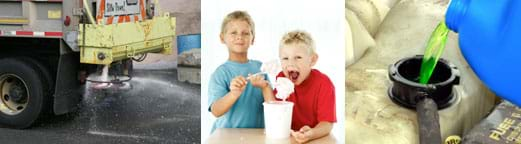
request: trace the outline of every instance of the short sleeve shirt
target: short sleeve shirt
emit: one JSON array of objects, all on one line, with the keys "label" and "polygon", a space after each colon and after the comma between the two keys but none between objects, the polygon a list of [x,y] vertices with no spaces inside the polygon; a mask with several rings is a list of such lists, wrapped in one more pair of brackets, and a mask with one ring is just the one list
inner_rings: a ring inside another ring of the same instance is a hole
[{"label": "short sleeve shirt", "polygon": [[[293,93],[289,96],[287,100],[294,103],[292,119],[292,130],[298,130],[304,126],[307,125],[313,128],[321,121],[336,122],[335,99],[335,91],[334,86],[332,82],[326,75],[315,69],[313,69],[307,79],[303,81],[300,85],[296,85]],[[276,77],[285,77],[281,71]],[[276,93],[276,89],[274,92]]]},{"label": "short sleeve shirt", "polygon": [[[261,89],[255,87],[248,83],[245,89],[239,98],[227,112],[216,120],[212,128],[212,133],[217,128],[264,128],[264,113],[262,104],[264,100]],[[232,79],[240,75],[246,77],[250,74],[254,74],[260,72],[261,62],[254,60],[250,60],[246,63],[239,63],[231,61],[228,61],[218,67],[212,75],[210,79],[208,92],[209,96],[208,102],[209,104],[208,109],[211,113],[211,105],[217,100],[221,98],[231,91],[229,87]]]}]

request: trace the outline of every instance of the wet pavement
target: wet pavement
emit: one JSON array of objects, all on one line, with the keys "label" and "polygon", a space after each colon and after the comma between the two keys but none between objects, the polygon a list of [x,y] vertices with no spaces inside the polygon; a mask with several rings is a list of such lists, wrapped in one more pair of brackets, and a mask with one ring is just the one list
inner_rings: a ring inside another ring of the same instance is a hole
[{"label": "wet pavement", "polygon": [[80,108],[77,112],[65,115],[48,118],[44,120],[39,124],[25,130],[19,130],[4,128],[0,128],[0,143],[3,144],[40,143],[38,144],[50,143],[54,144],[61,143],[95,143],[99,144],[110,143],[200,143],[200,85],[195,85],[177,81],[177,75],[175,70],[136,70],[135,74],[131,82],[132,89],[120,92],[91,90],[85,91],[84,98]]}]

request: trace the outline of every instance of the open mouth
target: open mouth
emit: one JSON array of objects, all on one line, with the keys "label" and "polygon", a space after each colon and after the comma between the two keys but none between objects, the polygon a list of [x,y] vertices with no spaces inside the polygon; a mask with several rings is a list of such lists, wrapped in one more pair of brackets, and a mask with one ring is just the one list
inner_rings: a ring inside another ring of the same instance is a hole
[{"label": "open mouth", "polygon": [[299,76],[299,72],[297,71],[290,71],[288,72],[289,78],[292,82],[296,82]]}]

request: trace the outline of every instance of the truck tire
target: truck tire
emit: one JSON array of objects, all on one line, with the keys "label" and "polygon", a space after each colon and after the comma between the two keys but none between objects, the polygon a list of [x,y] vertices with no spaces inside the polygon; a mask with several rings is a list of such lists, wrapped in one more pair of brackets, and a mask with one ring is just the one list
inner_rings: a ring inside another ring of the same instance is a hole
[{"label": "truck tire", "polygon": [[24,59],[16,58],[5,58],[0,60],[0,124],[10,127],[21,129],[30,127],[33,124],[42,116],[48,112],[50,103],[50,98],[47,96],[49,87],[48,82],[48,78],[36,64]]},{"label": "truck tire", "polygon": [[[35,59],[28,57],[19,57],[21,58],[17,58],[17,59],[32,65],[32,67],[36,67],[41,73],[43,79],[44,77],[44,81],[43,82],[47,84],[44,86],[45,93],[44,96],[49,98],[52,99],[52,95],[54,92],[54,86],[55,80],[48,67],[47,67],[43,64]],[[51,106],[50,104],[49,106]],[[49,112],[51,112],[50,110]]]},{"label": "truck tire", "polygon": [[35,59],[28,57],[19,57],[21,58],[16,58],[22,61],[32,65],[32,67],[38,68],[41,74],[40,75],[43,79],[42,84],[43,82],[44,95],[43,93],[44,100],[46,105],[42,105],[44,106],[42,112],[44,112],[40,115],[39,119],[44,118],[44,116],[50,116],[54,114],[52,109],[53,103],[53,98],[55,83],[55,79],[47,66]]}]

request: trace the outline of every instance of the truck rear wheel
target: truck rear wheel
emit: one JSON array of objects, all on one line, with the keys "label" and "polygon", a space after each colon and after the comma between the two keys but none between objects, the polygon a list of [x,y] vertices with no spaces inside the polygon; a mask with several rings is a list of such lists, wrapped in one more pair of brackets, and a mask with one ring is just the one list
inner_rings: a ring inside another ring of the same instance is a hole
[{"label": "truck rear wheel", "polygon": [[35,64],[29,61],[15,58],[6,58],[0,60],[0,124],[15,128],[26,128],[30,126],[40,117],[48,111],[49,99],[46,95],[49,87],[48,80],[44,75],[45,72]]}]

